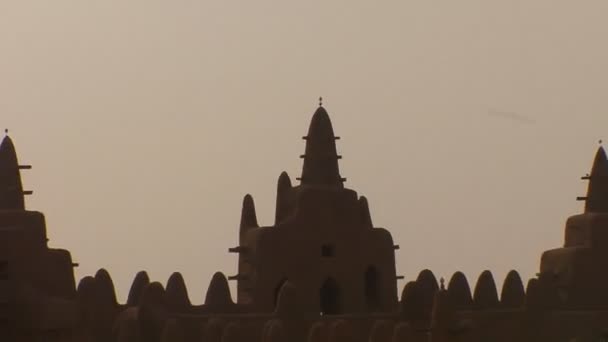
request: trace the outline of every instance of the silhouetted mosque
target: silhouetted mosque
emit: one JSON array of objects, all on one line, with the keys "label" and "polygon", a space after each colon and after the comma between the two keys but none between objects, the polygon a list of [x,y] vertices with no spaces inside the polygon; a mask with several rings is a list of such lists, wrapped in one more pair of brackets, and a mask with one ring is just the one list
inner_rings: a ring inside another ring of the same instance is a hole
[{"label": "silhouetted mosque", "polygon": [[[244,197],[237,244],[228,251],[238,255],[238,273],[228,278],[218,272],[212,277],[203,305],[190,303],[184,280],[179,273],[174,273],[165,284],[151,282],[144,270],[136,274],[126,303],[118,303],[110,275],[104,269],[82,279],[76,289],[71,256],[68,251],[48,248],[45,222],[42,213],[25,210],[24,195],[31,193],[23,189],[19,170],[31,168],[19,165],[12,140],[7,135],[0,146],[0,341],[189,342],[291,341],[298,342],[369,342],[608,341],[608,161],[603,148],[599,147],[590,174],[582,178],[589,182],[584,213],[570,217],[566,222],[564,247],[543,252],[537,277],[529,280],[526,287],[516,271],[508,272],[499,296],[492,273],[486,270],[480,275],[472,291],[464,274],[456,271],[446,285],[443,279],[438,283],[432,272],[426,269],[405,285],[398,296],[395,251],[398,247],[386,229],[374,227],[366,198],[345,187],[339,170],[335,136],[328,113],[321,105],[314,114],[307,134],[302,173],[296,186],[285,172],[278,179],[275,222],[273,226],[259,227],[253,199],[249,194]],[[228,280],[235,280],[237,285],[236,302],[231,297]]]}]

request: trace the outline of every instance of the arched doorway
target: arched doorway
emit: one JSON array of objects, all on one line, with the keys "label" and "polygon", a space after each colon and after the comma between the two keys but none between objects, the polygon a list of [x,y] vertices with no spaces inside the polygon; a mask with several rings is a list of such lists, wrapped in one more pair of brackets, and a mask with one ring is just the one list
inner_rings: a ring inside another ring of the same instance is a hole
[{"label": "arched doorway", "polygon": [[380,309],[379,282],[379,275],[377,269],[373,266],[369,266],[366,271],[364,275],[364,291],[365,299],[367,310],[372,312]]},{"label": "arched doorway", "polygon": [[277,285],[274,290],[274,307],[276,308],[277,303],[278,301],[278,297],[283,286],[288,280],[287,278],[282,278],[277,284]]},{"label": "arched doorway", "polygon": [[336,281],[332,278],[327,278],[323,283],[320,289],[320,315],[333,315],[341,313],[340,302],[340,292],[339,287]]}]

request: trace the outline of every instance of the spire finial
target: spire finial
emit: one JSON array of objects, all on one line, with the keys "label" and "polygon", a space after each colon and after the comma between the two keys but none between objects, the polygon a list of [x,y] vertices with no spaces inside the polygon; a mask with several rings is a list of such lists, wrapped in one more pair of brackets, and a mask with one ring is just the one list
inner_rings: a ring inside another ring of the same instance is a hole
[{"label": "spire finial", "polygon": [[602,145],[603,141],[601,138],[598,142],[601,146]]},{"label": "spire finial", "polygon": [[6,136],[8,136],[9,131],[8,128],[4,128],[6,129],[4,131]]},{"label": "spire finial", "polygon": [[319,107],[322,107],[323,105],[323,98],[321,97],[319,97]]},{"label": "spire finial", "polygon": [[440,279],[440,288],[441,290],[445,290],[445,280],[442,276]]}]

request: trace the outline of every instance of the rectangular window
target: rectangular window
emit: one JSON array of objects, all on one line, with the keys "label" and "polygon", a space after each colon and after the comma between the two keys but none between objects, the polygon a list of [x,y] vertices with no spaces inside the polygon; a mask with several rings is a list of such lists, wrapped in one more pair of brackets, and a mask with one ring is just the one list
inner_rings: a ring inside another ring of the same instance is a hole
[{"label": "rectangular window", "polygon": [[335,251],[335,249],[333,245],[329,244],[325,244],[321,246],[321,253],[322,257],[334,257]]}]

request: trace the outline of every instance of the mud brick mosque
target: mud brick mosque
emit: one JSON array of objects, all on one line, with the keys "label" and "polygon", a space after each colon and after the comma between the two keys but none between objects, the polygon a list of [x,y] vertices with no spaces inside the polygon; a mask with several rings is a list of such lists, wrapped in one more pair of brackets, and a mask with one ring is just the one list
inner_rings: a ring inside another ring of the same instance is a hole
[{"label": "mud brick mosque", "polygon": [[[191,304],[181,273],[174,273],[164,284],[150,280],[144,271],[137,273],[125,303],[118,303],[110,275],[103,269],[76,282],[73,271],[74,265],[69,250],[49,249],[44,215],[39,212],[26,210],[23,196],[32,193],[23,189],[20,172],[30,166],[19,164],[13,142],[7,134],[0,146],[0,341],[147,342],[510,342],[608,341],[608,160],[603,147],[597,151],[590,173],[582,179],[589,181],[584,212],[566,219],[564,246],[542,253],[538,276],[524,283],[516,271],[509,272],[499,293],[491,272],[484,271],[472,286],[461,272],[456,272],[447,283],[437,280],[430,270],[422,270],[417,277],[399,290],[395,262],[395,244],[388,230],[374,227],[366,198],[345,187],[339,171],[336,137],[327,111],[320,105],[313,116],[307,133],[302,172],[295,186],[286,172],[278,177],[275,222],[273,226],[259,227],[253,199],[250,195],[244,196],[237,244],[228,251],[238,255],[238,274],[228,277],[219,272],[212,277],[203,305]],[[238,291],[232,296],[228,284],[233,279]]]}]

